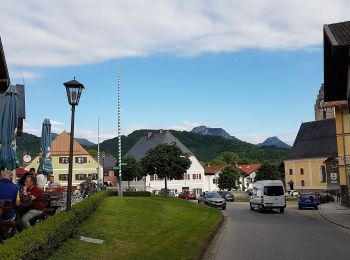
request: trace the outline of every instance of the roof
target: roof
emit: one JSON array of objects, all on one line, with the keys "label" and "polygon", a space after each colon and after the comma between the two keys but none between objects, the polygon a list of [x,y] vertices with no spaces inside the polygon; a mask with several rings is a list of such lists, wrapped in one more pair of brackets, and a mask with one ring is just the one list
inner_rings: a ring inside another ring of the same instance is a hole
[{"label": "roof", "polygon": [[336,133],[335,118],[329,119],[304,123],[301,125],[291,151],[285,160],[292,159],[312,158],[325,157],[337,157],[337,152]]},{"label": "roof", "polygon": [[205,175],[214,175],[219,172],[223,169],[227,167],[229,165],[227,164],[221,164],[212,166],[206,167],[204,167],[204,171]]},{"label": "roof", "polygon": [[333,44],[333,45],[344,46],[350,46],[350,21],[346,21],[346,22],[335,23],[333,24],[325,25],[325,28],[328,32],[328,36],[332,38],[331,40]]},{"label": "roof", "polygon": [[4,93],[9,85],[10,84],[10,80],[7,66],[4,52],[2,44],[1,37],[0,38],[0,93]]},{"label": "roof", "polygon": [[262,164],[247,164],[243,165],[236,165],[235,167],[244,173],[248,175],[254,172],[260,168]]},{"label": "roof", "polygon": [[[51,152],[52,156],[62,155],[67,156],[69,155],[70,145],[70,134],[65,131],[64,131],[60,134],[52,141],[51,146]],[[76,155],[89,155],[89,154],[74,138],[73,149],[73,154]]]},{"label": "roof", "polygon": [[[105,155],[105,157],[103,158],[100,153],[100,161],[99,159],[100,165],[106,169],[111,169],[115,166],[116,166],[118,160],[113,156],[111,155]],[[97,155],[96,157],[93,158],[97,161],[98,161]]]},{"label": "roof", "polygon": [[176,138],[168,131],[160,131],[159,133],[151,134],[150,132],[149,136],[145,136],[140,138],[138,142],[124,155],[127,156],[132,156],[138,161],[142,159],[150,149],[155,148],[157,145],[162,144],[168,144],[175,143],[177,147],[181,149],[183,153],[190,155],[190,156],[194,154]]}]

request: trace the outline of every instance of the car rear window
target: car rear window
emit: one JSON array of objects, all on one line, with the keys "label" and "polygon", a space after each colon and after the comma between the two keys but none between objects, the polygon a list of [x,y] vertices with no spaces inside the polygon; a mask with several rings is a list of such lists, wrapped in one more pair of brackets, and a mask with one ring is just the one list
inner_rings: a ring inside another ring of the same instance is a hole
[{"label": "car rear window", "polygon": [[284,195],[284,191],[282,186],[265,186],[264,189],[264,195],[269,196],[279,196]]}]

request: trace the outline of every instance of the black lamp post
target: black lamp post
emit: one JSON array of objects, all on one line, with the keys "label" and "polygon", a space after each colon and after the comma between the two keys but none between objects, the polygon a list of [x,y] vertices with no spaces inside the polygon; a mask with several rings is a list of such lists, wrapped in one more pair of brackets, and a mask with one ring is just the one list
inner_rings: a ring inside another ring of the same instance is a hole
[{"label": "black lamp post", "polygon": [[72,184],[72,178],[73,158],[73,154],[74,132],[74,126],[75,110],[75,106],[79,104],[81,93],[84,88],[84,86],[79,82],[74,78],[74,79],[62,84],[65,86],[67,94],[68,102],[71,106],[71,122],[70,143],[69,160],[68,179],[67,196],[66,211],[70,211],[71,209]]}]

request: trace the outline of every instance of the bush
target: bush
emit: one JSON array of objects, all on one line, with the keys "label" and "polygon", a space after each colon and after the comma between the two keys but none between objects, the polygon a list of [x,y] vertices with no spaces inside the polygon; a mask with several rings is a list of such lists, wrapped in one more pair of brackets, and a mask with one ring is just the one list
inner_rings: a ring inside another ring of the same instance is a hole
[{"label": "bush", "polygon": [[102,191],[91,196],[72,207],[72,211],[68,212],[61,212],[38,224],[34,227],[26,229],[21,233],[5,241],[0,247],[0,259],[46,259],[59,247],[70,238],[76,235],[78,230],[78,224],[87,218],[97,208],[107,195],[107,191]]},{"label": "bush", "polygon": [[[123,191],[123,196],[126,197],[151,197],[151,192],[145,191]],[[118,196],[118,191],[114,190],[108,190],[108,195],[111,196]]]}]

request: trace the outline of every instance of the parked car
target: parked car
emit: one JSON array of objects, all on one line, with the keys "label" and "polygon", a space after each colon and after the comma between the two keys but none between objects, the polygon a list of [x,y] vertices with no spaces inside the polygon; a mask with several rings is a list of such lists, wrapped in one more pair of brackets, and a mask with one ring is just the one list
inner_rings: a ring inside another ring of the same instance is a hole
[{"label": "parked car", "polygon": [[[168,189],[167,192],[167,196],[170,197],[175,197],[175,193],[171,191]],[[163,196],[165,196],[165,189],[161,189],[158,194],[158,195]]]},{"label": "parked car", "polygon": [[295,190],[291,190],[287,192],[290,194],[288,195],[293,196],[297,196],[295,197],[299,196],[299,192]]},{"label": "parked car", "polygon": [[254,210],[256,208],[261,212],[265,210],[279,209],[280,213],[284,213],[285,208],[286,204],[285,192],[283,183],[279,180],[265,180],[263,181],[258,181],[254,183],[253,188],[253,193],[250,199],[250,210]]},{"label": "parked car", "polygon": [[319,208],[318,207],[320,203],[318,199],[317,198],[315,193],[301,193],[298,202],[298,207],[299,209],[308,208],[314,208],[315,210]]},{"label": "parked car", "polygon": [[334,198],[332,194],[324,192],[320,192],[322,193],[318,193],[314,194],[316,195],[316,197],[320,203],[327,203],[332,201],[333,202],[334,202]]},{"label": "parked car", "polygon": [[221,208],[223,210],[227,209],[226,208],[226,203],[225,199],[223,199],[219,193],[215,192],[203,192],[198,198],[198,203],[203,203],[203,204],[217,208]]},{"label": "parked car", "polygon": [[234,199],[234,196],[231,192],[227,191],[219,191],[218,193],[220,194],[222,198],[223,198],[227,201],[232,201],[233,203]]},{"label": "parked car", "polygon": [[192,200],[196,200],[196,195],[192,193],[188,192],[181,192],[178,196],[178,198],[183,199]]}]

